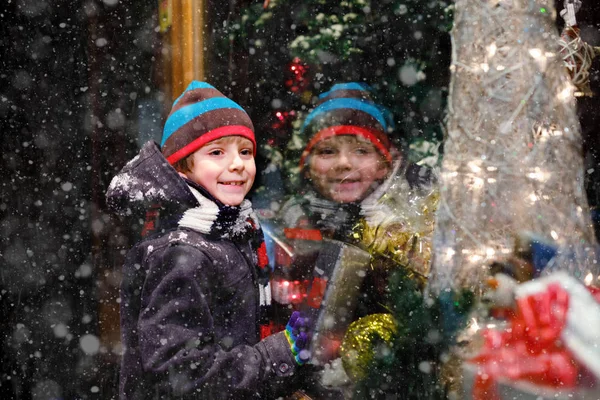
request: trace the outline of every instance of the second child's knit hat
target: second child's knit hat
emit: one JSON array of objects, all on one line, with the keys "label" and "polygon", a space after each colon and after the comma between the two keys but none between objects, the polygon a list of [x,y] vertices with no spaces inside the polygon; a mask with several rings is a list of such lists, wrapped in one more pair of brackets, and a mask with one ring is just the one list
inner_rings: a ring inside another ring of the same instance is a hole
[{"label": "second child's knit hat", "polygon": [[327,92],[320,95],[316,107],[307,115],[302,127],[302,131],[308,138],[308,143],[301,156],[300,167],[302,169],[311,151],[317,143],[327,138],[337,135],[354,135],[359,136],[370,141],[388,162],[392,163],[391,143],[387,135],[388,131],[393,129],[393,123],[388,110],[374,102],[370,93],[370,88],[367,84],[354,82],[336,84]]},{"label": "second child's knit hat", "polygon": [[256,153],[256,143],[253,125],[249,116],[240,105],[225,96],[211,85],[205,82],[193,81],[186,89],[180,97],[176,99],[164,126],[161,144],[161,151],[169,163],[173,164],[193,153],[207,143],[216,139],[227,136],[242,136],[252,141]]}]

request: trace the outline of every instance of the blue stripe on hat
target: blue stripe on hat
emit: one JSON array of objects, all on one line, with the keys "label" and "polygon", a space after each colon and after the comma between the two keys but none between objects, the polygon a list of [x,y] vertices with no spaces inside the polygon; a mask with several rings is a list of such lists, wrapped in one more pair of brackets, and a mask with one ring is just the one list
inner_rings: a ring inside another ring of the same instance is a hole
[{"label": "blue stripe on hat", "polygon": [[352,98],[335,98],[321,104],[310,113],[305,120],[302,127],[302,131],[308,126],[313,119],[327,112],[339,109],[354,109],[369,114],[381,124],[385,131],[387,131],[388,125],[387,121],[380,108],[372,103]]},{"label": "blue stripe on hat", "polygon": [[350,82],[348,83],[342,83],[336,84],[328,91],[319,95],[319,99],[325,98],[333,92],[339,90],[358,90],[371,92],[372,88],[368,84],[364,83],[354,82]]},{"label": "blue stripe on hat", "polygon": [[161,144],[162,147],[166,141],[174,132],[193,119],[207,112],[223,108],[231,108],[238,109],[245,112],[243,108],[233,101],[225,97],[215,97],[183,107],[170,115],[165,124]]},{"label": "blue stripe on hat", "polygon": [[205,82],[196,81],[192,81],[181,95],[174,101],[173,105],[174,107],[177,103],[188,91],[198,89],[214,89],[216,90],[213,86]]}]

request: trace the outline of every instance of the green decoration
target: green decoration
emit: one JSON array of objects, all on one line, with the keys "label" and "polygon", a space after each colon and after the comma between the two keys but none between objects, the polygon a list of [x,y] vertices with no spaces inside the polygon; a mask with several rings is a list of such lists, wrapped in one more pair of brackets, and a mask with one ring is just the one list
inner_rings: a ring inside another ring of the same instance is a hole
[{"label": "green decoration", "polygon": [[450,350],[456,341],[455,337],[466,325],[467,317],[475,304],[474,293],[467,291],[446,293],[436,298],[424,296],[419,289],[417,282],[409,277],[405,269],[397,269],[391,277],[388,288],[388,305],[397,327],[391,339],[391,351],[377,353],[370,363],[368,375],[356,383],[354,399],[386,399],[391,398],[414,399],[446,399],[454,384],[461,364]]}]

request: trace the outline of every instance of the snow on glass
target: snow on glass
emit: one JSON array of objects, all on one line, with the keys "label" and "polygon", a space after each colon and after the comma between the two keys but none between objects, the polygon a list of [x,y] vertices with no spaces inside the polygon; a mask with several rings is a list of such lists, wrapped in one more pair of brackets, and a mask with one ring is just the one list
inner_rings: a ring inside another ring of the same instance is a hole
[{"label": "snow on glass", "polygon": [[[145,216],[132,212],[121,221],[107,214],[104,195],[111,179],[148,139],[160,140],[165,113],[175,95],[167,90],[172,78],[163,67],[171,52],[158,17],[159,0],[99,0],[72,2],[49,0],[3,0],[0,6],[0,127],[3,149],[0,163],[0,285],[2,357],[0,368],[0,392],[8,398],[59,399],[108,399],[117,397],[118,358],[121,352],[118,320],[120,268],[126,253],[144,228]],[[368,81],[382,96],[382,102],[393,111],[398,134],[395,140],[411,161],[434,167],[440,166],[442,129],[449,79],[450,49],[447,35],[452,19],[452,1],[378,1],[359,0],[287,2],[286,0],[255,1],[237,15],[229,15],[228,2],[210,2],[215,9],[205,10],[213,25],[206,27],[205,77],[249,110],[257,128],[261,164],[252,201],[266,222],[280,210],[282,198],[296,188],[293,184],[299,179],[297,157],[307,142],[298,132],[303,117],[312,107],[317,95],[339,81]],[[295,91],[288,64],[296,57],[308,65],[307,86]],[[600,169],[589,160],[586,179],[592,192]],[[165,196],[164,189],[149,187],[133,195],[137,198]],[[545,180],[545,170],[531,170],[527,180]],[[340,366],[333,364],[328,379],[340,381]],[[428,374],[432,366],[421,362],[419,370]],[[132,182],[126,179],[112,183],[127,188]],[[295,287],[286,289],[288,295],[301,296]],[[282,118],[274,129],[277,111]],[[173,338],[158,338],[163,345]],[[541,199],[529,196],[533,204]]]}]

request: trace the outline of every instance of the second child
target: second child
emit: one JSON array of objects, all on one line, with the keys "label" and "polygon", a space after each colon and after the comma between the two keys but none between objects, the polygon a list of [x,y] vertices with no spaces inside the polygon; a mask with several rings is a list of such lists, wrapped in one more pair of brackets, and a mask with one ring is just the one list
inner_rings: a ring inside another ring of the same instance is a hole
[{"label": "second child", "polygon": [[[321,298],[326,302],[326,289],[319,285],[323,280],[318,270],[328,269],[315,264],[316,260],[328,260],[332,257],[320,257],[323,248],[333,240],[336,246],[341,242],[355,246],[368,254],[362,282],[346,287],[339,283],[334,288],[356,301],[338,312],[344,325],[370,315],[389,313],[386,292],[389,276],[395,269],[403,268],[422,285],[428,274],[436,193],[430,184],[431,174],[427,169],[408,163],[387,137],[392,127],[388,112],[374,101],[369,87],[361,82],[338,83],[321,95],[315,107],[304,119],[303,131],[308,140],[300,159],[300,173],[304,185],[300,192],[286,201],[279,212],[277,230],[288,250],[277,248],[273,281],[273,297],[278,308],[279,321],[284,324],[290,309],[308,307],[322,307]],[[351,378],[346,377],[339,361],[346,353],[327,352],[333,356],[328,367],[304,383],[308,391],[324,398],[347,397],[352,389]],[[372,355],[358,354],[358,359],[367,360]],[[358,364],[349,359],[342,361],[344,365]],[[343,349],[342,337],[337,337],[337,341]],[[315,356],[321,349],[314,349]]]}]

